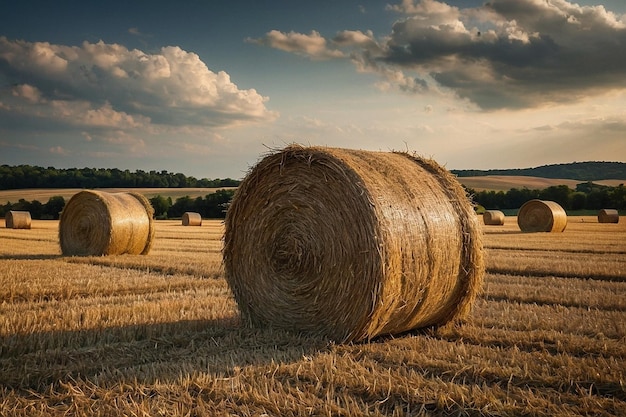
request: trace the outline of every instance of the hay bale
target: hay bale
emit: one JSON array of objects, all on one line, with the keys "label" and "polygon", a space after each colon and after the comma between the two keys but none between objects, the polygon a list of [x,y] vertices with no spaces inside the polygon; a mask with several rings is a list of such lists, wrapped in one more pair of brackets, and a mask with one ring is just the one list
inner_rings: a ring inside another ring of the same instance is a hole
[{"label": "hay bale", "polygon": [[202,224],[202,218],[200,214],[199,213],[191,212],[185,212],[182,217],[182,225],[185,226],[201,226]]},{"label": "hay bale", "polygon": [[523,232],[563,232],[567,224],[567,215],[564,209],[557,203],[553,201],[549,201],[534,199],[528,201],[522,205],[518,212],[517,219],[518,225]]},{"label": "hay bale", "polygon": [[30,212],[26,211],[9,211],[5,216],[5,224],[6,228],[19,229],[31,229],[31,217]]},{"label": "hay bale", "polygon": [[223,253],[225,274],[245,322],[254,325],[264,325],[318,335],[342,342],[370,339],[379,335],[401,333],[412,329],[444,324],[466,317],[483,282],[484,268],[480,225],[465,192],[454,176],[434,162],[404,153],[388,153],[317,147],[302,147],[293,145],[265,157],[249,172],[236,191],[226,216]]},{"label": "hay bale", "polygon": [[483,221],[485,225],[504,225],[505,217],[504,212],[497,210],[486,210],[483,214]]},{"label": "hay bale", "polygon": [[64,255],[86,255],[147,254],[151,247],[154,235],[153,214],[153,209],[149,201],[142,195],[134,193],[109,193],[98,191],[86,190],[75,194],[66,205],[61,213],[59,227],[59,235],[61,248]]},{"label": "hay bale", "polygon": [[598,222],[601,223],[619,223],[619,215],[618,210],[614,209],[601,209],[598,214]]}]

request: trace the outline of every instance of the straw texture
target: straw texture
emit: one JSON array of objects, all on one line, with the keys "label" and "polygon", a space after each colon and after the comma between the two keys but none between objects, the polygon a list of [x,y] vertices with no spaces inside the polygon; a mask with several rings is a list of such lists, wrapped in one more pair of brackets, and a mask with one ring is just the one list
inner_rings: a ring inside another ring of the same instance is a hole
[{"label": "straw texture", "polygon": [[78,255],[87,256],[127,254],[147,254],[151,247],[154,235],[153,214],[153,209],[149,201],[142,195],[134,193],[109,193],[98,191],[86,190],[75,194],[66,205],[61,214],[59,226],[59,235],[61,248],[64,255]]},{"label": "straw texture", "polygon": [[5,216],[5,224],[6,228],[19,229],[31,229],[31,217],[30,212],[26,211],[9,211]]},{"label": "straw texture", "polygon": [[518,225],[523,232],[563,232],[567,224],[567,215],[564,209],[557,203],[553,201],[549,201],[534,199],[528,201],[519,209],[517,219]]},{"label": "straw texture", "polygon": [[185,212],[182,217],[182,225],[185,226],[201,226],[202,224],[202,218],[200,214],[195,212]]},{"label": "straw texture", "polygon": [[601,209],[598,214],[598,222],[601,223],[619,223],[619,214],[618,210],[614,209]]},{"label": "straw texture", "polygon": [[486,210],[483,214],[483,221],[485,225],[504,225],[505,217],[504,212],[497,210]]},{"label": "straw texture", "polygon": [[453,176],[434,162],[404,153],[388,153],[291,145],[283,150],[268,154],[248,174],[235,193],[225,219],[224,254],[225,275],[245,321],[252,325],[271,326],[320,335],[339,342],[364,340],[385,334],[395,334],[417,328],[443,324],[466,317],[482,284],[484,269],[480,224],[464,190]]}]

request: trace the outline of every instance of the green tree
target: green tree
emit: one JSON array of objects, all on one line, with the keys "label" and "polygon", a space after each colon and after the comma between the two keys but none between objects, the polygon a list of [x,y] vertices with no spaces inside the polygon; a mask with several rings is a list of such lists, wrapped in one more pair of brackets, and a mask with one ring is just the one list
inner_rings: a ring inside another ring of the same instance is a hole
[{"label": "green tree", "polygon": [[585,208],[586,208],[587,202],[587,196],[585,193],[581,192],[573,192],[570,197],[570,208],[573,210],[581,210]]},{"label": "green tree", "polygon": [[160,195],[155,196],[149,199],[149,200],[155,212],[155,218],[160,219],[168,219],[168,211],[172,204],[171,198],[166,198]]},{"label": "green tree", "polygon": [[64,197],[60,196],[54,196],[49,199],[47,203],[44,204],[42,212],[42,218],[51,219],[59,219],[60,213],[63,209],[65,205],[65,201]]},{"label": "green tree", "polygon": [[565,209],[569,208],[570,194],[573,191],[566,185],[560,185],[556,186],[551,186],[539,192],[539,198],[546,200],[553,201],[557,203]]}]

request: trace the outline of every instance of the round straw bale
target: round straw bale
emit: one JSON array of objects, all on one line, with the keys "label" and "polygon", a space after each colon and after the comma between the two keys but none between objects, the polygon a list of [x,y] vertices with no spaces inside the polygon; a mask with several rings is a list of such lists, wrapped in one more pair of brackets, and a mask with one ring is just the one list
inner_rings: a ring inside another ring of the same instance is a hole
[{"label": "round straw bale", "polygon": [[185,226],[201,226],[202,224],[202,218],[200,214],[195,212],[185,212],[182,217],[182,225]]},{"label": "round straw bale", "polygon": [[5,224],[6,228],[19,229],[31,229],[31,217],[30,212],[26,211],[8,211],[5,216]]},{"label": "round straw bale", "polygon": [[598,214],[598,222],[601,223],[619,223],[619,214],[618,210],[614,209],[601,209]]},{"label": "round straw bale", "polygon": [[390,153],[292,145],[280,151],[268,154],[249,172],[236,191],[226,215],[223,253],[226,278],[233,292],[245,323],[293,330],[318,335],[342,342],[368,339],[385,334],[395,334],[418,328],[440,325],[466,317],[483,282],[484,268],[480,225],[464,189],[450,173],[435,163],[407,153]]},{"label": "round straw bale", "polygon": [[517,219],[518,225],[523,232],[563,232],[567,224],[567,216],[565,210],[557,203],[553,201],[549,201],[534,199],[528,201],[522,205],[518,212]]},{"label": "round straw bale", "polygon": [[61,248],[64,255],[86,255],[147,254],[151,247],[154,235],[153,214],[153,209],[149,201],[142,195],[135,193],[108,193],[99,191],[85,190],[74,195],[69,201],[61,213],[59,227],[59,235]]},{"label": "round straw bale", "polygon": [[483,214],[483,221],[485,225],[504,225],[505,217],[504,212],[497,210],[486,210]]}]

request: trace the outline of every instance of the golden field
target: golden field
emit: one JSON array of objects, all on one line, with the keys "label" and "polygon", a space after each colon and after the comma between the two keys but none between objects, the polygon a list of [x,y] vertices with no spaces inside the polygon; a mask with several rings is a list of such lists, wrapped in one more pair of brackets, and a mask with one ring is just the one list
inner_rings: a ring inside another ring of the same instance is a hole
[{"label": "golden field", "polygon": [[[0,204],[6,204],[7,202],[16,203],[21,199],[28,201],[36,200],[42,203],[46,203],[51,197],[60,196],[67,201],[75,194],[84,190],[76,188],[68,188],[58,189],[53,188],[49,189],[30,189],[0,190]],[[232,189],[235,187],[223,187],[219,188],[102,188],[97,190],[111,193],[126,192],[135,192],[143,195],[149,199],[158,195],[165,197],[171,197],[174,201],[178,198],[188,196],[191,198],[204,197],[209,194],[221,189]]]},{"label": "golden field", "polygon": [[6,229],[0,219],[0,416],[95,416],[99,415],[164,416],[261,415],[404,416],[458,415],[463,416],[575,415],[626,416],[626,218],[618,224],[598,224],[595,217],[570,217],[564,233],[520,233],[514,217],[507,217],[504,226],[483,226],[487,265],[485,286],[468,321],[455,327],[417,331],[355,344],[336,344],[311,337],[270,329],[253,329],[241,326],[237,309],[223,275],[221,260],[223,223],[206,219],[201,227],[182,227],[180,221],[157,221],[153,248],[147,256],[62,257],[58,242],[58,221],[33,221],[31,230]]},{"label": "golden field", "polygon": [[[464,177],[457,177],[459,182],[468,188],[471,188],[477,191],[507,191],[513,188],[521,189],[525,188],[532,189],[544,189],[553,186],[566,185],[572,189],[576,189],[576,185],[585,182],[580,180],[566,179],[556,179],[539,177],[525,176],[504,176],[490,175],[488,176]],[[601,185],[615,187],[626,183],[626,180],[618,179],[609,179],[605,180],[594,180],[593,183]]]}]

